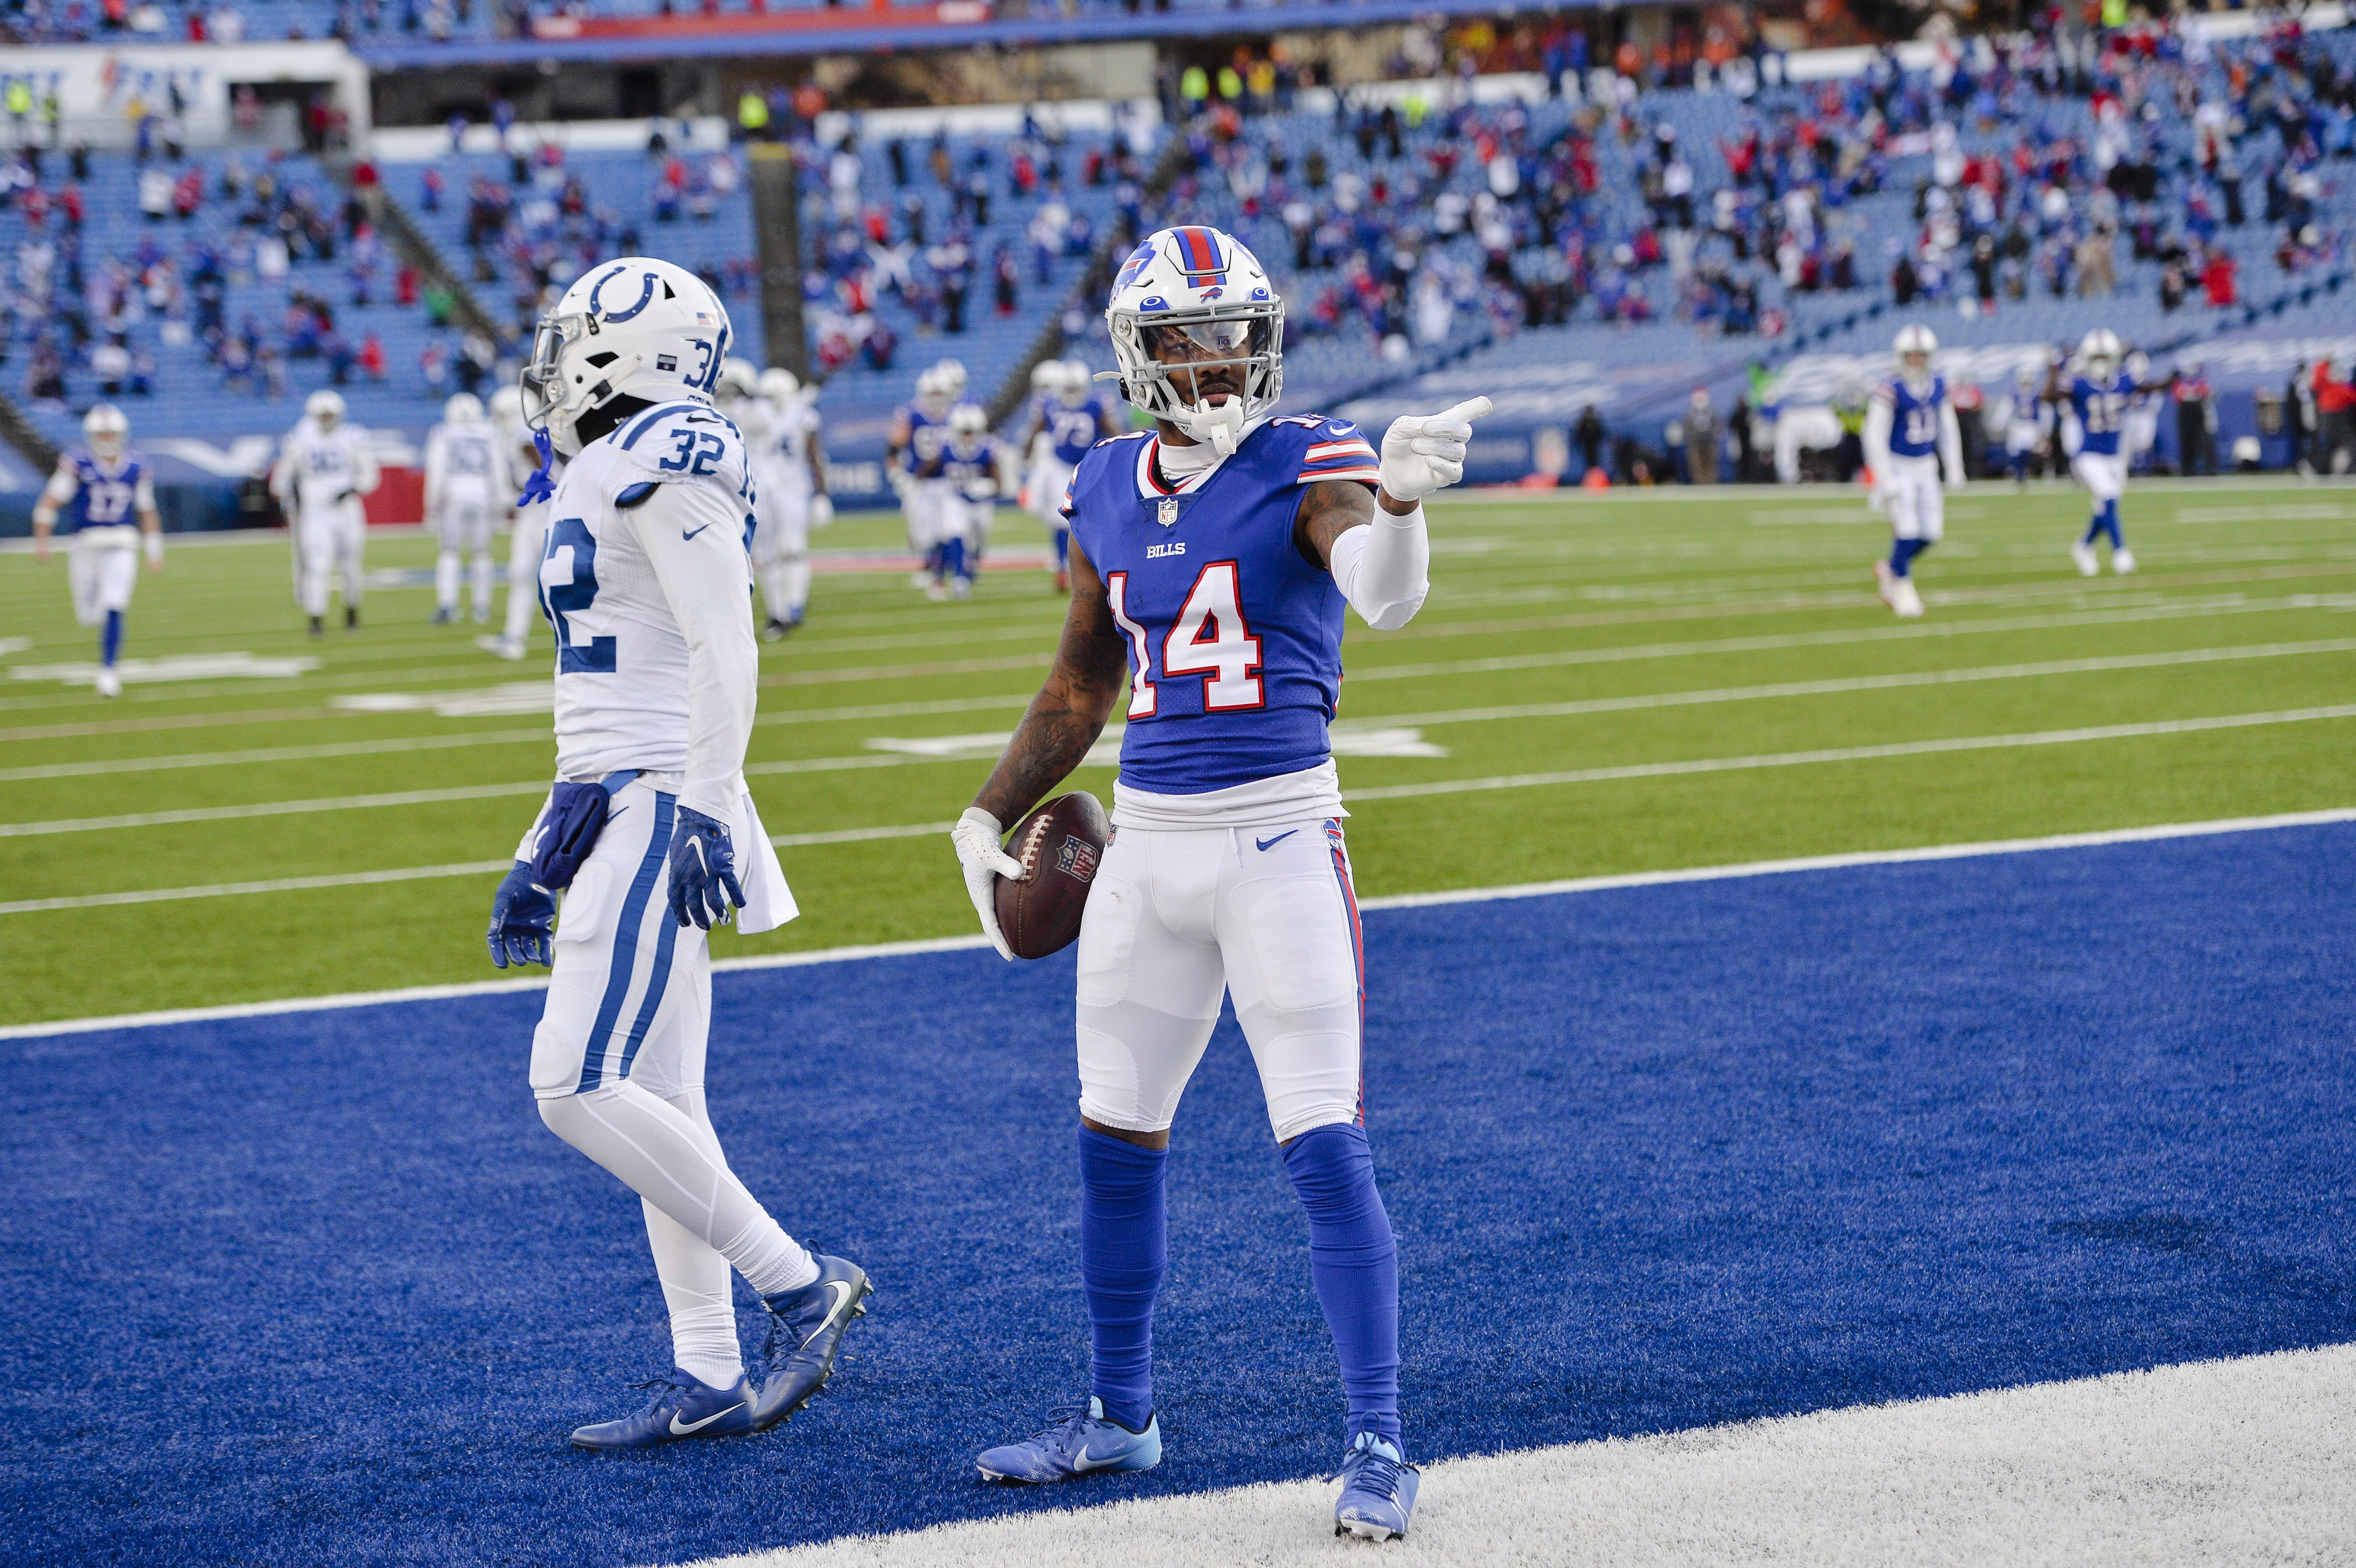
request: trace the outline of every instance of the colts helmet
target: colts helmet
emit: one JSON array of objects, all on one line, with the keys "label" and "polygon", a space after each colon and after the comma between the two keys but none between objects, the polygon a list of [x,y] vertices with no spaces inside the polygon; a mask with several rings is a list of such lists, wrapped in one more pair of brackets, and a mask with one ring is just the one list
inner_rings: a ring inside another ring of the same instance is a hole
[{"label": "colts helmet", "polygon": [[2104,379],[2116,372],[2124,352],[2121,341],[2115,333],[2106,328],[2097,328],[2084,335],[2079,347],[2078,357],[2087,374],[2095,379]]},{"label": "colts helmet", "polygon": [[470,394],[462,392],[454,395],[445,400],[443,412],[444,421],[453,424],[469,424],[480,421],[484,417],[484,409],[480,401]]},{"label": "colts helmet", "polygon": [[[1253,253],[1228,234],[1205,226],[1188,225],[1158,230],[1134,249],[1119,269],[1106,313],[1122,395],[1130,404],[1226,453],[1233,452],[1248,422],[1269,411],[1281,393],[1283,304]],[[1228,385],[1205,390],[1198,378],[1215,368]]]},{"label": "colts helmet", "polygon": [[306,400],[304,411],[322,432],[331,432],[340,424],[346,414],[345,401],[338,393],[327,389],[314,391]]},{"label": "colts helmet", "polygon": [[689,271],[656,258],[629,257],[601,264],[580,275],[537,325],[530,359],[519,379],[526,421],[534,430],[546,430],[559,453],[571,456],[581,449],[576,421],[624,395],[653,403],[684,400],[710,402],[733,336],[727,312],[712,291]]},{"label": "colts helmet", "polygon": [[715,399],[722,406],[733,406],[757,394],[760,372],[752,363],[740,357],[731,357],[723,361],[714,387]]},{"label": "colts helmet", "polygon": [[1905,326],[1898,334],[1893,346],[1901,377],[1914,385],[1926,384],[1932,373],[1933,359],[1937,348],[1936,336],[1927,326],[1915,324]]},{"label": "colts helmet", "polygon": [[488,406],[489,417],[503,426],[511,427],[522,424],[522,400],[519,388],[505,384],[493,392]]},{"label": "colts helmet", "polygon": [[113,404],[102,402],[92,406],[84,416],[82,428],[87,444],[94,456],[109,463],[119,461],[126,451],[129,424],[126,415]]},{"label": "colts helmet", "polygon": [[773,367],[762,372],[755,382],[758,395],[780,410],[787,408],[801,391],[801,382],[792,370],[780,367]]}]

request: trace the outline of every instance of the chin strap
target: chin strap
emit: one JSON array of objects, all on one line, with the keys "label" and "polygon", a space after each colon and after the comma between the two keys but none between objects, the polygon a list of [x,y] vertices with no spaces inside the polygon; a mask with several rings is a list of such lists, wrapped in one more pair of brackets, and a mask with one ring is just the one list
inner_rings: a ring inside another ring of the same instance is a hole
[{"label": "chin strap", "polygon": [[551,474],[554,456],[552,439],[545,426],[534,430],[534,447],[539,458],[539,466],[528,479],[517,503],[520,507],[552,499],[553,488]]},{"label": "chin strap", "polygon": [[1246,424],[1243,400],[1231,397],[1226,402],[1209,406],[1197,405],[1188,410],[1187,428],[1199,441],[1207,441],[1222,458],[1236,453]]}]

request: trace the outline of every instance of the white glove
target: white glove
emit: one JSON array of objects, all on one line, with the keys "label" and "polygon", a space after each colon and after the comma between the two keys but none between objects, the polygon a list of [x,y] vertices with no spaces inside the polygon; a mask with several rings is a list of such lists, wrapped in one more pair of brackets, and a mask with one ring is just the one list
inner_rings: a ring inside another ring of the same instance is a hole
[{"label": "white glove", "polygon": [[1392,421],[1382,441],[1378,477],[1382,491],[1399,501],[1412,502],[1462,480],[1472,421],[1487,416],[1493,406],[1490,400],[1480,396],[1431,416],[1404,416]]},{"label": "white glove", "polygon": [[1868,489],[1866,500],[1869,512],[1876,516],[1886,515],[1888,491],[1884,485],[1878,481]]},{"label": "white glove", "polygon": [[1001,877],[1019,880],[1023,873],[1021,863],[1003,851],[1003,828],[993,816],[977,807],[967,808],[952,829],[952,839],[960,862],[969,893],[983,930],[1001,957],[1011,962],[1015,957],[1004,938],[996,915],[996,883]]},{"label": "white glove", "polygon": [[812,497],[809,508],[809,523],[813,528],[825,528],[834,520],[834,507],[830,495],[820,494]]},{"label": "white glove", "polygon": [[1944,488],[1950,493],[1961,491],[1967,487],[1969,481],[1967,475],[1959,471],[1952,477],[1945,481]]}]

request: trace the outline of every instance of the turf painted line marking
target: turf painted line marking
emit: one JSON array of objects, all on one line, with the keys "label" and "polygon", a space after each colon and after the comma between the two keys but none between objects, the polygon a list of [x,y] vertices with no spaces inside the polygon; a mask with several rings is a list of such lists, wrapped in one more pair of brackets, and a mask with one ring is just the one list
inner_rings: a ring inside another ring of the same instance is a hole
[{"label": "turf painted line marking", "polygon": [[[1968,843],[1856,852],[1706,867],[1607,874],[1541,883],[1380,896],[1361,901],[1363,910],[1379,911],[1861,867],[2085,848],[2356,822],[2356,807],[2351,807]],[[0,1026],[0,1039],[33,1038],[194,1021],[214,1020],[546,988],[542,976],[400,988],[16,1025]],[[985,948],[989,940],[977,934],[713,960],[713,970],[753,970]],[[954,825],[945,822],[805,837],[809,839],[840,842],[865,837],[911,837],[948,832]],[[471,875],[504,870],[509,861],[490,861],[458,869]]]},{"label": "turf painted line marking", "polygon": [[[1665,1434],[1451,1459],[1426,1468],[1409,1535],[1376,1549],[1384,1563],[1549,1564],[1549,1568],[1708,1568],[1728,1563],[2092,1564],[2169,1568],[2230,1563],[2344,1563],[2356,1538],[2356,1473],[2345,1463],[2356,1399],[2356,1348],[2339,1345]],[[1327,1568],[1355,1554],[1332,1536],[1333,1483],[1301,1480],[1001,1517],[710,1560],[694,1568],[1007,1568],[1117,1563],[1127,1568],[1194,1568],[1206,1563]]]},{"label": "turf painted line marking", "polygon": [[[122,659],[114,668],[126,684],[182,681],[229,677],[282,679],[306,675],[318,668],[321,661],[312,656],[268,657],[243,652],[184,656],[148,659]],[[92,685],[104,667],[91,662],[9,666],[10,677],[19,680],[44,680],[80,686]]]},{"label": "turf painted line marking", "polygon": [[2016,749],[2356,718],[2356,703],[2297,709],[1987,736],[1965,737],[1754,755],[1632,764],[1345,790],[1344,802],[1419,798],[1438,795],[1810,765],[1979,751]]}]

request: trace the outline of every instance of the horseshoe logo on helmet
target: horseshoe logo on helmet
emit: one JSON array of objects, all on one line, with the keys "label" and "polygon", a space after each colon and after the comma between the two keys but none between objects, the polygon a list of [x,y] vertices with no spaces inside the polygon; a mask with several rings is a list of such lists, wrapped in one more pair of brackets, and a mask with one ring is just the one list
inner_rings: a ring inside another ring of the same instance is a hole
[{"label": "horseshoe logo on helmet", "polygon": [[[609,324],[622,324],[633,319],[651,303],[658,280],[657,275],[649,272],[643,273],[642,292],[637,301],[626,310],[604,311],[605,318]],[[594,284],[588,301],[591,315],[595,315],[601,313],[600,294],[605,284],[624,272],[627,269],[617,267]]]}]

